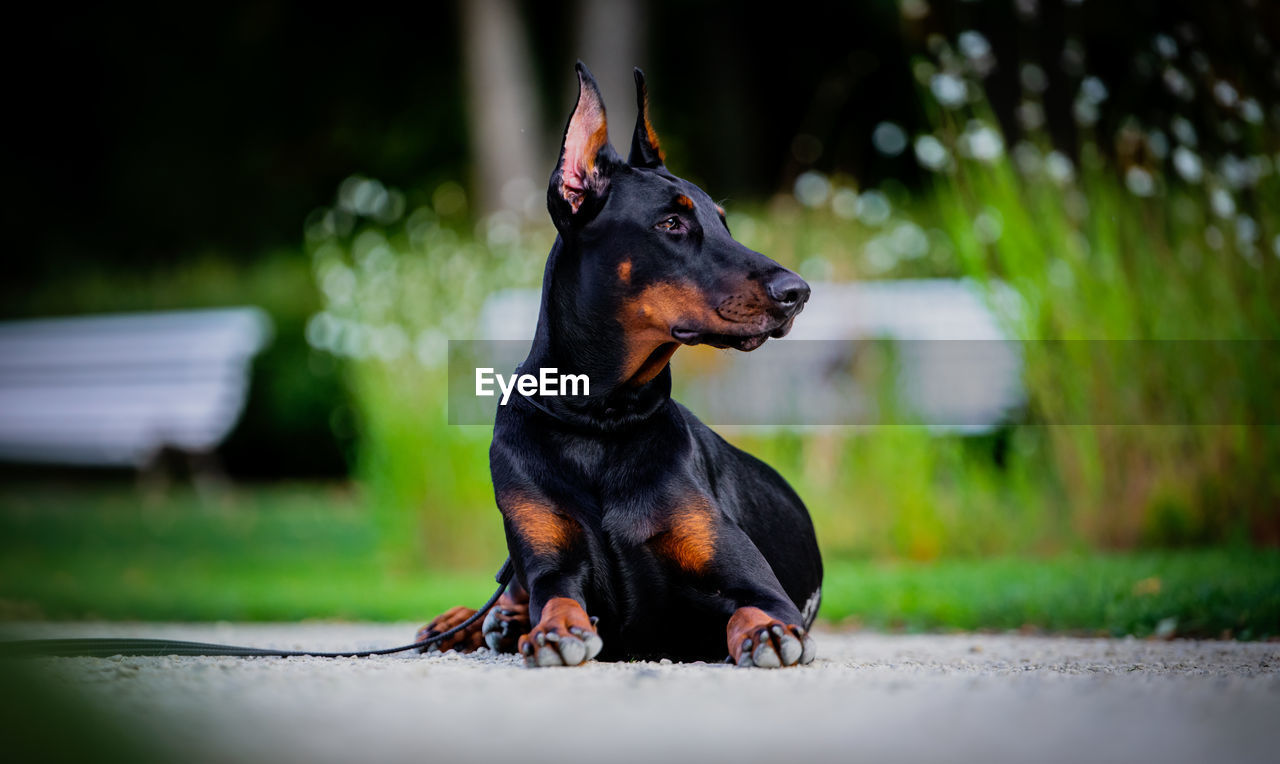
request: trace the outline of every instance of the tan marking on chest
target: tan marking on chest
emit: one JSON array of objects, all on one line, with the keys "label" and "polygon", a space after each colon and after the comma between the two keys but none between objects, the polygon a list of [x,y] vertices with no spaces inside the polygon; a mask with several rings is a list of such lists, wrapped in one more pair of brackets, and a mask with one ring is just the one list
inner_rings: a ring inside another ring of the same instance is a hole
[{"label": "tan marking on chest", "polygon": [[576,523],[556,511],[546,503],[522,497],[515,497],[502,502],[503,513],[514,527],[520,538],[525,542],[537,556],[550,556],[556,554],[568,544],[578,530]]},{"label": "tan marking on chest", "polygon": [[677,510],[672,518],[670,529],[656,538],[656,550],[662,555],[670,559],[683,570],[694,573],[701,573],[711,564],[715,554],[716,531],[714,510],[706,500],[699,497]]}]

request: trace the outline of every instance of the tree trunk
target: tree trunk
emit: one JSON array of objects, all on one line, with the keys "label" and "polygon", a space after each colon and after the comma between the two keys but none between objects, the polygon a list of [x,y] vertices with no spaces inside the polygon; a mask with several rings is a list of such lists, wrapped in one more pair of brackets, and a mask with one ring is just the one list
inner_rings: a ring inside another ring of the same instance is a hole
[{"label": "tree trunk", "polygon": [[623,157],[627,156],[636,115],[633,67],[645,65],[642,60],[646,17],[642,3],[637,0],[585,0],[579,3],[577,39],[582,60],[592,72],[601,88],[607,110],[610,141]]},{"label": "tree trunk", "polygon": [[504,209],[522,210],[528,197],[544,186],[543,170],[551,161],[539,154],[542,125],[533,77],[532,60],[523,23],[514,0],[463,0],[460,5],[464,55],[464,79],[473,170],[473,210],[481,215]]}]

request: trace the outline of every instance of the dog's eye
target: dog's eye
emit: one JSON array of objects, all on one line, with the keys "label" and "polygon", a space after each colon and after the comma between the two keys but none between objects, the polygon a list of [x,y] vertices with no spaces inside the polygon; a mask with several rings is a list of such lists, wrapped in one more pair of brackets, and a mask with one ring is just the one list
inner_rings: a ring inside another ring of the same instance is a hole
[{"label": "dog's eye", "polygon": [[660,230],[671,232],[681,230],[683,226],[681,219],[677,216],[671,216],[658,223],[655,227]]}]

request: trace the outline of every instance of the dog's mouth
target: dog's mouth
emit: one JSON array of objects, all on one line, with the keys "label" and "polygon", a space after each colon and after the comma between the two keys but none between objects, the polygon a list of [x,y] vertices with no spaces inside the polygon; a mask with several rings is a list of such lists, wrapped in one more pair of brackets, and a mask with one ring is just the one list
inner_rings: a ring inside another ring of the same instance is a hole
[{"label": "dog's mouth", "polygon": [[770,338],[781,338],[790,332],[796,316],[792,315],[774,327],[755,333],[728,333],[710,332],[684,327],[673,327],[671,334],[674,339],[685,345],[696,345],[703,344],[722,349],[732,348],[745,352],[754,350],[762,345]]}]

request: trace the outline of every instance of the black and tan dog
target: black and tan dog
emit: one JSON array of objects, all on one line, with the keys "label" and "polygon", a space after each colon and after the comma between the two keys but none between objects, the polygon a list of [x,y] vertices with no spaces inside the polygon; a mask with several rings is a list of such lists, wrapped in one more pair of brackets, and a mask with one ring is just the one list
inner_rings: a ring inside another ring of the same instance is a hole
[{"label": "black and tan dog", "polygon": [[[546,263],[537,333],[521,371],[536,374],[542,367],[590,377],[590,395],[578,397],[515,398],[498,410],[490,454],[497,504],[502,512],[515,578],[482,625],[458,634],[439,649],[519,651],[530,666],[577,665],[589,659],[667,658],[716,661],[728,654],[738,665],[775,667],[809,663],[816,653],[808,631],[819,607],[822,565],[811,521],[801,499],[771,467],[726,443],[670,397],[669,359],[680,345],[705,344],[748,351],[787,333],[811,292],[802,278],[732,239],[722,209],[701,189],[669,173],[648,115],[643,74],[635,70],[639,110],[630,156],[625,163],[608,143],[604,103],[589,71],[578,63],[579,93],[548,190],[548,208],[559,234]],[[419,638],[442,632],[475,611],[455,607],[422,629]]]}]

